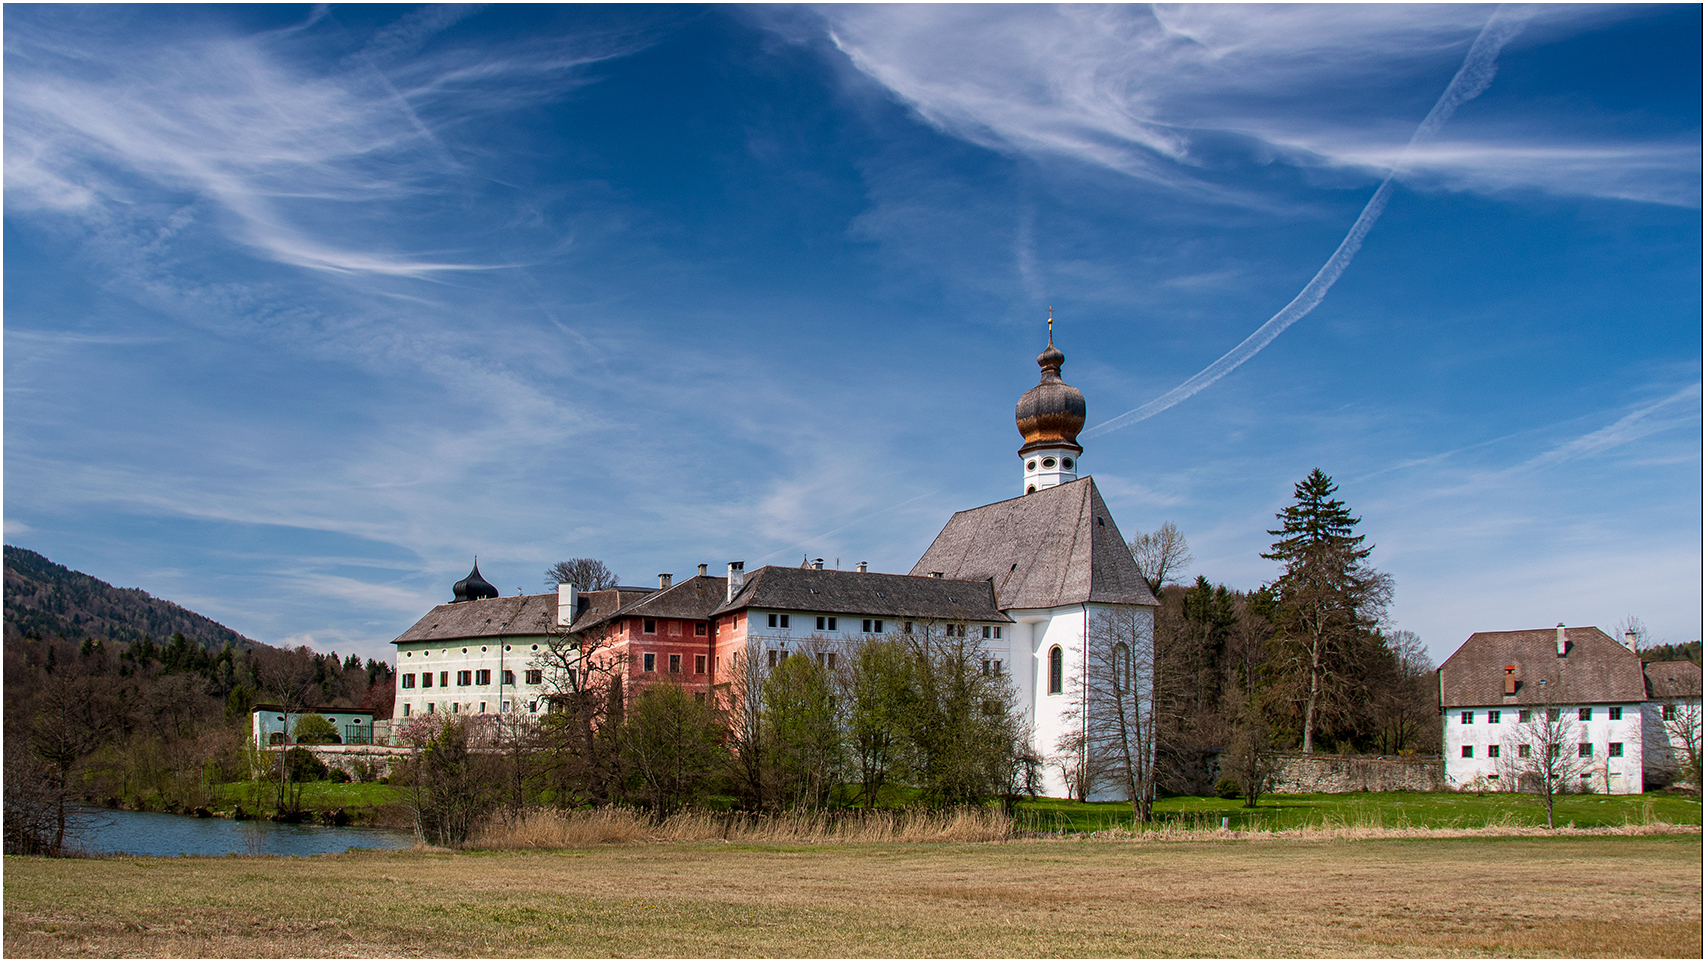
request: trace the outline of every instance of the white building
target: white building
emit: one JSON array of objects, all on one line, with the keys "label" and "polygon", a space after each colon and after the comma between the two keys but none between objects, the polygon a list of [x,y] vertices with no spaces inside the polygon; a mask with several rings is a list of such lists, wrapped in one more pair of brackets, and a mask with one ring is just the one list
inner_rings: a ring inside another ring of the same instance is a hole
[{"label": "white building", "polygon": [[[1555,739],[1572,759],[1573,776],[1568,790],[1617,794],[1638,793],[1661,779],[1670,758],[1649,757],[1649,753],[1670,743],[1654,725],[1678,699],[1655,702],[1647,673],[1632,641],[1622,645],[1595,627],[1570,628],[1560,624],[1556,628],[1475,633],[1441,666],[1439,673],[1446,783],[1454,788],[1480,790],[1518,790],[1513,781],[1526,766],[1524,761],[1540,749],[1534,722],[1554,712],[1562,723]],[[1674,668],[1664,674],[1671,691],[1688,691],[1689,672]],[[1700,670],[1684,661],[1692,671],[1692,702],[1699,704]]]}]

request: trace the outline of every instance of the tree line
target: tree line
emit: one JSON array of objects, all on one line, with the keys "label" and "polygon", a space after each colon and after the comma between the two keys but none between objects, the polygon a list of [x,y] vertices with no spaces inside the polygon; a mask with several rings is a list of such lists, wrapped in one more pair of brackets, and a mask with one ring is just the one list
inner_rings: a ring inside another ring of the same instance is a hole
[{"label": "tree line", "polygon": [[4,766],[5,843],[7,852],[56,852],[63,848],[79,804],[182,812],[208,805],[214,784],[250,778],[254,760],[246,757],[252,705],[270,702],[368,708],[385,717],[393,701],[393,670],[383,662],[316,653],[305,646],[290,650],[257,644],[243,649],[231,643],[212,650],[176,632],[162,644],[147,635],[129,644],[90,636],[76,643],[62,637],[25,634],[8,624],[4,642]]}]

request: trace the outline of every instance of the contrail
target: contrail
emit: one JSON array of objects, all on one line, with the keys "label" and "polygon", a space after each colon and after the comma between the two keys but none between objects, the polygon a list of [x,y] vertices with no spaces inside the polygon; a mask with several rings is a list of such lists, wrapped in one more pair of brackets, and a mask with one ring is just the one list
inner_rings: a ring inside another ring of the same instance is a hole
[{"label": "contrail", "polygon": [[1093,437],[1142,421],[1183,401],[1222,378],[1264,348],[1291,325],[1315,309],[1348,266],[1389,201],[1395,178],[1404,170],[1411,150],[1445,124],[1459,106],[1482,93],[1495,77],[1499,50],[1522,30],[1527,11],[1508,14],[1501,6],[1483,27],[1460,68],[1331,257],[1299,294],[1288,304],[1232,350],[1177,387],[1150,402],[1085,431],[1082,437]]}]

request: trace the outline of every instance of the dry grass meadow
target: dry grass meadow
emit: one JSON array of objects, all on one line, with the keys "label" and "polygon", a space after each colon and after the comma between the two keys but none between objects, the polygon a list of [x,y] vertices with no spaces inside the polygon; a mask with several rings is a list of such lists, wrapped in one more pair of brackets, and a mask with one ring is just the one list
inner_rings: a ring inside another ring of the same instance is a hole
[{"label": "dry grass meadow", "polygon": [[1442,956],[1701,957],[1701,835],[1681,833],[1574,834],[1557,837],[1488,833],[1419,838],[1276,837],[1194,841],[1041,839],[986,843],[845,842],[828,844],[681,842],[603,845],[560,851],[354,853],[310,858],[5,859],[4,930],[6,956],[482,956],[1011,956]]}]

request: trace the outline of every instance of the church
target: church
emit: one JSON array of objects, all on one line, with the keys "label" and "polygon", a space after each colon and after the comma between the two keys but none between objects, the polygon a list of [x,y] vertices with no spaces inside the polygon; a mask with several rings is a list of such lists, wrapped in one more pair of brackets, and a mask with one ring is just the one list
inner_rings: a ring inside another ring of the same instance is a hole
[{"label": "church", "polygon": [[[1154,599],[1092,477],[1083,473],[1077,437],[1087,418],[1084,396],[1061,378],[1065,356],[1053,343],[1038,356],[1039,380],[1016,404],[1020,496],[954,513],[908,574],[826,570],[820,560],[802,568],[767,566],[748,572],[738,560],[714,576],[705,565],[681,581],[660,573],[658,586],[589,590],[565,583],[555,593],[503,597],[474,570],[453,588],[453,601],[435,608],[397,639],[396,721],[428,713],[540,712],[546,709],[541,653],[553,633],[596,639],[632,687],[664,677],[705,699],[740,654],[767,668],[791,654],[807,654],[832,667],[838,650],[865,635],[933,630],[978,640],[986,670],[1007,675],[1037,753],[1047,758],[1083,721],[1074,676],[1084,671],[1086,637],[1098,612],[1119,609],[1137,615],[1144,644],[1152,646]],[[1044,793],[1066,796],[1064,777],[1050,765],[1044,772]]]}]

